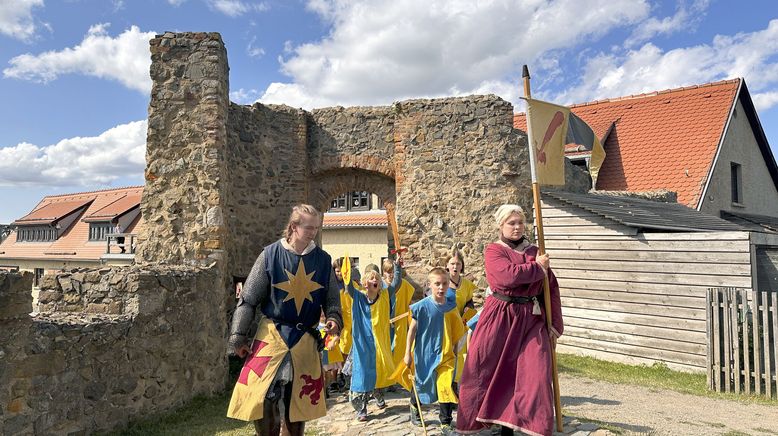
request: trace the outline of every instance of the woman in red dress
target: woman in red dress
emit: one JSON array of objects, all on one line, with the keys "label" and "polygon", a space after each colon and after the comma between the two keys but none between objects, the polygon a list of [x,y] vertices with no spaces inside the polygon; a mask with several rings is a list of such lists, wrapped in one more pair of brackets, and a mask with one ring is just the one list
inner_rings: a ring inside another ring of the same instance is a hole
[{"label": "woman in red dress", "polygon": [[[474,433],[494,424],[502,425],[502,434],[512,434],[515,429],[529,434],[550,435],[553,430],[554,420],[551,366],[551,348],[563,331],[560,297],[558,284],[549,267],[548,255],[538,256],[538,247],[529,243],[525,236],[525,215],[518,205],[502,205],[495,214],[499,230],[499,241],[488,245],[485,251],[485,263],[486,277],[494,297],[486,300],[477,328],[473,334],[460,385],[460,401],[457,419],[457,432]],[[543,279],[548,276],[551,291],[552,327],[550,332],[546,325],[543,298]]]}]

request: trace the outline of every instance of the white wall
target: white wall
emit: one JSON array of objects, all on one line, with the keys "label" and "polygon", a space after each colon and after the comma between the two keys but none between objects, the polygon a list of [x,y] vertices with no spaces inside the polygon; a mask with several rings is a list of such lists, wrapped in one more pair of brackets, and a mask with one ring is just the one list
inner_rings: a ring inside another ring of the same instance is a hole
[{"label": "white wall", "polygon": [[[778,216],[778,192],[769,173],[768,169],[755,138],[742,104],[738,101],[734,112],[715,167],[712,175],[710,184],[701,205],[700,210],[709,214],[719,216],[719,210],[774,216]],[[731,161],[741,165],[743,199],[740,206],[731,204]]]}]

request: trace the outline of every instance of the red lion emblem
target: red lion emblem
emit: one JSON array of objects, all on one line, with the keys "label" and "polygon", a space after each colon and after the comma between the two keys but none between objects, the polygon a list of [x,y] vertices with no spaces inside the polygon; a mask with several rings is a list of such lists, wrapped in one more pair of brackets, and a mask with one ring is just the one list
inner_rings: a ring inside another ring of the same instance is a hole
[{"label": "red lion emblem", "polygon": [[323,389],[323,375],[317,379],[313,379],[312,376],[303,374],[301,378],[305,383],[302,388],[299,397],[301,398],[306,395],[310,396],[311,404],[316,405],[320,399],[321,393]]}]

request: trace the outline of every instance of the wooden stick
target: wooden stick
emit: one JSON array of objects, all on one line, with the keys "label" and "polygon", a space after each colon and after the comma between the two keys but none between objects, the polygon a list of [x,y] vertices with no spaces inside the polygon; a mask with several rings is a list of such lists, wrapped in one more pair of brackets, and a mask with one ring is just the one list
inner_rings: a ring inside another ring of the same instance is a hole
[{"label": "wooden stick", "polygon": [[410,315],[410,312],[406,312],[402,314],[390,319],[390,323],[394,323]]},{"label": "wooden stick", "polygon": [[390,225],[394,241],[395,247],[391,254],[397,254],[398,258],[403,254],[401,253],[408,250],[401,247],[399,236],[399,232],[398,225],[396,219],[396,209],[394,203],[385,203],[385,208],[387,215],[387,219]]},{"label": "wooden stick", "polygon": [[427,431],[423,416],[422,406],[420,402],[415,382],[415,363],[411,355],[411,360],[412,378],[411,380],[413,392],[416,400],[417,409],[419,413],[420,420],[422,424],[423,431],[425,436],[428,434]]},{"label": "wooden stick", "polygon": [[[545,310],[546,318],[547,330],[549,334],[549,344],[551,349],[552,371],[555,411],[557,429],[558,433],[563,431],[563,420],[557,363],[557,357],[555,347],[556,341],[551,334],[552,325],[550,287],[549,282],[546,276],[543,281]],[[535,224],[539,255],[545,254],[545,247],[542,221],[541,200],[540,186],[537,180],[535,169],[535,161],[532,130],[529,115],[529,111],[527,112],[528,139],[530,154],[529,152],[532,180],[532,185],[533,199],[535,211]],[[523,70],[524,94],[526,98],[531,98],[530,77],[528,67],[524,65]]]}]

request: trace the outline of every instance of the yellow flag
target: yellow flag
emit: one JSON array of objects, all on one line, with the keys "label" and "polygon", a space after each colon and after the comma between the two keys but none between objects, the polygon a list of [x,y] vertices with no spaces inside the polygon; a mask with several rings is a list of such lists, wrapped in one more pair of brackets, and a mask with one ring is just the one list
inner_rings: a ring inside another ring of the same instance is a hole
[{"label": "yellow flag", "polygon": [[591,127],[583,120],[573,113],[569,114],[569,122],[566,143],[573,143],[582,146],[591,153],[589,160],[589,170],[592,180],[592,186],[596,188],[596,183],[598,174],[606,155],[603,146]]},{"label": "yellow flag", "polygon": [[351,283],[351,269],[350,258],[346,252],[343,260],[341,268],[341,273],[344,284],[348,284]]},{"label": "yellow flag", "polygon": [[527,121],[531,144],[534,154],[534,165],[537,182],[541,185],[565,185],[564,160],[564,149],[566,142],[570,109],[565,107],[534,99],[527,99]]}]

